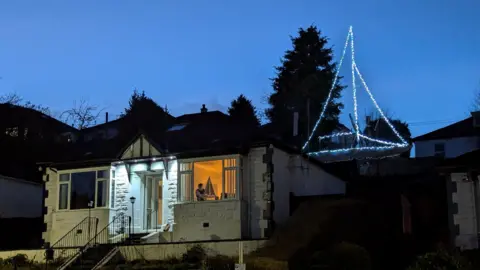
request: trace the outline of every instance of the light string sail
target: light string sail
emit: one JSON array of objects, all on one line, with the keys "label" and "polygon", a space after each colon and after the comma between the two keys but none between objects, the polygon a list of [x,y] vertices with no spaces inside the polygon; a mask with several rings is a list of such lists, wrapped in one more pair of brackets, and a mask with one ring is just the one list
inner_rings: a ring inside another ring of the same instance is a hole
[{"label": "light string sail", "polygon": [[[306,153],[309,155],[319,157],[327,155],[343,154],[348,155],[348,159],[353,159],[359,153],[363,152],[368,155],[363,157],[370,160],[374,156],[383,158],[398,155],[411,147],[399,133],[391,123],[379,106],[358,68],[355,59],[354,39],[353,28],[350,27],[337,70],[331,87],[319,117],[314,126],[312,131],[302,148],[303,152],[311,141],[320,123],[324,117],[327,107],[331,101],[333,91],[336,85],[339,76],[339,72],[342,66],[348,46],[350,44],[351,54],[351,71],[352,75],[354,116],[352,120],[353,128],[353,132],[341,132],[318,137],[320,142],[333,139],[349,138],[353,138],[352,147],[346,147],[338,149],[328,149]],[[357,93],[356,80],[357,76],[364,88],[373,104],[380,115],[380,119],[384,121],[394,134],[400,141],[400,143],[377,139],[361,134],[359,127]]]}]

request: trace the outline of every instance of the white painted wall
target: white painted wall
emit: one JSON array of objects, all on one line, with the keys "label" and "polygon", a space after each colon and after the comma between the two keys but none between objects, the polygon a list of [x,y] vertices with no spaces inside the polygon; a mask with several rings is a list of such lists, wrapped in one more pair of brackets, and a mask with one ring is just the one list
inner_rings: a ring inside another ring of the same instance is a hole
[{"label": "white painted wall", "polygon": [[274,200],[275,202],[274,217],[275,222],[280,225],[285,223],[289,217],[290,191],[296,196],[307,196],[324,195],[345,194],[346,185],[344,181],[326,172],[319,166],[310,162],[300,155],[292,155],[278,148],[274,148],[273,156],[274,168],[273,180],[274,182]]},{"label": "white painted wall", "polygon": [[34,183],[23,180],[0,175],[0,218],[34,218],[42,216],[43,184]]},{"label": "white painted wall", "polygon": [[[174,206],[175,225],[173,232],[173,242],[182,241],[213,240],[226,239],[241,239],[241,210],[242,204],[240,200],[219,200],[217,201],[191,202],[178,204]],[[204,223],[208,224],[208,227],[203,227]]]},{"label": "white painted wall", "polygon": [[468,178],[466,173],[452,173],[451,178],[452,182],[456,182],[457,188],[457,192],[452,193],[452,202],[458,204],[458,213],[453,215],[454,224],[459,226],[459,233],[455,239],[455,245],[463,249],[474,249],[478,248],[477,233],[477,221],[475,203],[475,195],[473,182],[464,180]]},{"label": "white painted wall", "polygon": [[[46,231],[41,235],[45,242],[50,242],[51,246],[79,223],[88,216],[88,209],[66,210],[58,210],[59,196],[58,192],[59,180],[59,174],[70,172],[92,171],[101,170],[109,170],[111,167],[105,167],[84,168],[65,171],[55,171],[49,168],[46,169],[46,174],[44,175],[45,187],[48,193],[48,197],[45,200],[45,207],[47,207],[47,212],[44,216],[44,221],[47,225]],[[97,229],[101,230],[109,223],[110,209],[108,206],[110,205],[109,199],[107,199],[107,207],[103,208],[93,208],[91,211],[91,216],[99,218],[99,221]],[[91,234],[95,234],[95,228],[91,228]],[[110,182],[108,179],[107,183],[107,187],[110,188]]]},{"label": "white painted wall", "polygon": [[445,143],[445,158],[453,158],[472,151],[479,149],[480,143],[480,137],[460,137],[449,139],[439,140],[419,141],[415,142],[415,157],[433,157],[435,154],[435,144],[440,143]]}]

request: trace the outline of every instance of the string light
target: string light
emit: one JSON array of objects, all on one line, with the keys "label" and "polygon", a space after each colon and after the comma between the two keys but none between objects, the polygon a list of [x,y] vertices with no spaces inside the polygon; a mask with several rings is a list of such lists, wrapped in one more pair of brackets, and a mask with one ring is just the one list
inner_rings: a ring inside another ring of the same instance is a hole
[{"label": "string light", "polygon": [[[350,26],[349,30],[340,61],[331,87],[326,100],[323,106],[320,116],[316,122],[311,133],[302,148],[303,151],[307,147],[324,116],[327,106],[331,100],[332,93],[336,85],[341,67],[343,63],[349,42],[351,47],[352,62],[351,66],[352,72],[353,95],[354,111],[354,132],[340,132],[329,135],[319,136],[319,140],[328,139],[336,137],[355,135],[356,137],[355,147],[338,149],[330,149],[313,152],[307,154],[311,156],[318,156],[326,154],[342,154],[355,153],[365,151],[373,151],[377,152],[382,151],[386,151],[401,148],[407,148],[411,146],[405,141],[382,111],[367,85],[356,64],[355,57],[354,40],[353,27]],[[357,91],[356,84],[356,74],[359,78],[366,91],[380,115],[397,137],[400,139],[401,143],[390,142],[388,141],[371,138],[360,133],[358,117]],[[382,146],[361,146],[361,139],[380,144]],[[396,156],[399,154],[389,155],[392,156]]]},{"label": "string light", "polygon": [[357,105],[356,90],[356,84],[354,66],[355,61],[354,40],[353,30],[352,26],[350,26],[349,33],[350,33],[351,53],[352,65],[351,63],[352,75],[353,94],[354,108],[354,117],[355,117],[354,121],[354,125],[357,141],[356,147],[359,147],[360,143],[360,138],[359,134],[360,134],[359,130],[358,119]]},{"label": "string light", "polygon": [[350,36],[350,32],[349,30],[343,50],[339,65],[337,70],[331,87],[326,100],[324,104],[320,115],[314,126],[312,131],[302,148],[302,151],[304,151],[308,144],[311,140],[315,132],[318,127],[321,120],[326,110],[326,108],[330,101],[332,93],[336,85],[340,69],[341,69],[348,45],[349,40]]}]

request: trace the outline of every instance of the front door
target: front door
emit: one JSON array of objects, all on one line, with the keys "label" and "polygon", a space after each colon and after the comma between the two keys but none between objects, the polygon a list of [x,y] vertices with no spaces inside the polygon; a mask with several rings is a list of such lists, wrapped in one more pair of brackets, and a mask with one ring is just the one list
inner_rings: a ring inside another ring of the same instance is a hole
[{"label": "front door", "polygon": [[145,215],[144,215],[146,219],[144,225],[145,223],[145,230],[154,229],[161,226],[162,222],[162,180],[161,176],[155,175],[146,175],[145,178]]}]

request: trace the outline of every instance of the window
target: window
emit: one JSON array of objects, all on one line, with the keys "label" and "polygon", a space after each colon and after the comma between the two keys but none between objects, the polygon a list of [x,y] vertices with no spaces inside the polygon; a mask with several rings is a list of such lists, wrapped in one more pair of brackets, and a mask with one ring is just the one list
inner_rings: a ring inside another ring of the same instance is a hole
[{"label": "window", "polygon": [[434,155],[437,157],[445,157],[445,144],[443,143],[436,143],[434,146]]},{"label": "window", "polygon": [[223,159],[182,163],[179,164],[179,201],[197,201],[197,198],[195,194],[200,183],[202,186],[205,191],[205,200],[220,200],[237,198],[238,194],[237,190],[238,168],[238,160],[235,158],[231,158],[227,159]]},{"label": "window", "polygon": [[109,171],[107,170],[100,170],[98,171],[89,171],[70,173],[63,173],[59,175],[59,204],[58,208],[61,210],[66,210],[85,209],[89,208],[90,201],[94,204],[90,207],[107,207],[107,202]]},{"label": "window", "polygon": [[186,124],[175,124],[177,125],[174,125],[170,128],[166,131],[178,131],[183,129],[188,125]]}]

